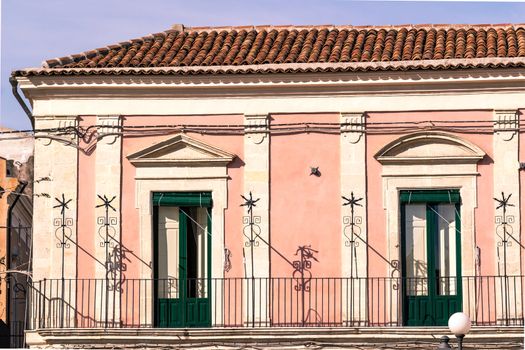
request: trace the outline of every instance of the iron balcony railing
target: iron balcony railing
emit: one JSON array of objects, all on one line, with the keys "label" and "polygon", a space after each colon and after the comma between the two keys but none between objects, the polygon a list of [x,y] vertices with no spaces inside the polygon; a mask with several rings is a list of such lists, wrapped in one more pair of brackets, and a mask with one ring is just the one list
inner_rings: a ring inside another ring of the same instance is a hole
[{"label": "iron balcony railing", "polygon": [[[468,313],[474,325],[486,326],[524,325],[524,276],[477,276],[458,279],[454,277],[431,280],[424,278],[314,278],[309,279],[285,278],[275,278],[173,279],[124,279],[119,281],[104,279],[47,279],[33,283],[30,293],[30,315],[28,327],[32,329],[46,328],[179,327],[370,327],[406,326],[414,314],[414,307],[434,307],[436,315],[443,311],[437,309],[445,307],[449,311],[459,310]],[[422,318],[423,324],[432,324],[432,313]],[[444,300],[450,300],[452,306],[443,306]],[[430,288],[437,292],[432,295]]]}]

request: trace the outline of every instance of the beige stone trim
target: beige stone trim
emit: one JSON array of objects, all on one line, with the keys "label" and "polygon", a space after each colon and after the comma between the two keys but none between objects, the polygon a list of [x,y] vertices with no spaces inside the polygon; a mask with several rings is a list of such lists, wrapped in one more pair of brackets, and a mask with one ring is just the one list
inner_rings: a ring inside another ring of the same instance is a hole
[{"label": "beige stone trim", "polygon": [[521,101],[525,101],[525,71],[521,69],[473,69],[467,70],[432,71],[334,73],[306,74],[266,74],[203,76],[124,76],[100,77],[59,76],[47,77],[38,76],[17,78],[21,88],[27,98],[32,101],[34,116],[90,114],[97,115],[119,114],[130,115],[168,115],[231,114],[304,113],[324,111],[337,113],[347,110],[388,111],[403,110],[407,111],[426,110],[513,109],[519,108]]},{"label": "beige stone trim", "polygon": [[406,135],[390,143],[381,149],[375,156],[377,160],[383,164],[415,164],[419,166],[425,164],[475,164],[485,156],[485,152],[475,145],[452,134],[441,132],[421,132]]},{"label": "beige stone trim", "polygon": [[[181,168],[160,162],[151,162],[157,166],[143,166],[143,163],[136,163],[135,195],[136,201],[136,206],[139,210],[139,223],[140,257],[149,265],[141,264],[140,277],[146,279],[153,278],[152,266],[153,262],[152,229],[152,204],[151,200],[152,192],[168,192],[211,191],[213,200],[212,219],[211,278],[224,278],[224,237],[225,233],[224,222],[224,211],[227,206],[227,165],[211,161],[205,167],[202,163],[197,166],[186,166]],[[180,152],[185,153],[185,147],[165,148],[162,141],[159,145],[160,152],[152,154],[157,157],[168,157],[176,158],[181,156],[176,154]],[[153,301],[151,293],[142,296],[141,305],[147,305],[147,309],[152,312],[141,316],[141,323],[153,322]],[[222,309],[212,307],[212,317],[217,323],[221,323],[222,317]],[[220,283],[212,285],[212,294],[216,300],[221,300],[221,292]],[[184,177],[180,177],[181,173]]]},{"label": "beige stone trim", "polygon": [[[507,198],[512,193],[508,203],[514,206],[507,206],[505,219],[501,208],[497,209],[500,204],[494,200],[495,219],[494,229],[496,248],[496,275],[501,276],[518,276],[524,273],[521,269],[521,250],[518,242],[521,242],[520,201],[519,156],[519,139],[518,135],[519,119],[517,110],[495,110],[494,113],[493,164],[494,198],[502,199],[502,191]],[[496,311],[501,318],[508,318],[523,317],[521,299],[513,300],[514,293],[503,294],[497,293],[497,303],[503,307]],[[516,290],[517,295],[521,295],[522,288],[521,283],[513,283],[513,278],[505,284],[501,279],[500,290],[509,287],[512,291]],[[507,234],[505,243],[504,228]],[[506,223],[505,227],[502,222]]]},{"label": "beige stone trim", "polygon": [[[253,210],[254,220],[254,237],[253,248],[250,242],[251,233],[249,224],[250,218],[245,210],[243,214],[243,229],[242,242],[237,242],[244,248],[247,275],[245,277],[251,278],[251,268],[252,264],[251,251],[253,249],[254,278],[270,278],[270,269],[269,265],[270,255],[269,247],[270,239],[269,205],[270,201],[269,182],[270,184],[269,165],[270,140],[268,136],[269,130],[269,117],[266,113],[261,115],[244,115],[245,132],[244,139],[244,178],[243,195],[248,196],[251,191],[254,199],[259,199]],[[255,285],[255,323],[269,324],[269,288],[267,280],[258,280],[262,283]],[[251,293],[244,293],[243,297],[247,316],[246,322],[250,324],[252,320],[252,310]],[[246,286],[246,291],[251,291],[251,283]]]},{"label": "beige stone trim", "polygon": [[[45,306],[48,310],[53,309],[58,310],[62,306],[56,301],[63,296],[60,281],[63,266],[65,279],[75,279],[77,267],[77,210],[78,150],[73,146],[76,142],[76,136],[70,136],[65,142],[46,138],[35,138],[34,179],[49,177],[51,181],[34,182],[34,193],[48,194],[49,198],[42,196],[35,196],[33,206],[33,245],[39,249],[33,249],[33,281],[38,281],[44,279],[52,279],[46,285],[46,295],[48,299]],[[64,127],[76,127],[78,124],[76,116],[62,116],[35,120],[35,129],[42,129]],[[59,241],[62,237],[61,225],[62,219],[60,208],[52,208],[58,204],[55,198],[62,199],[62,193],[68,204],[66,210],[66,248],[64,252],[64,262],[62,266],[62,250]],[[73,284],[66,283],[64,287],[64,294],[70,303],[74,304],[76,292]],[[72,317],[68,320],[64,319],[62,324],[71,324],[75,316],[67,313]],[[45,136],[45,133],[39,133],[38,136]]]},{"label": "beige stone trim", "polygon": [[366,137],[365,133],[366,115],[362,112],[357,113],[342,113],[340,118],[341,126],[340,146],[341,188],[341,196],[350,198],[352,194],[357,198],[363,198],[359,202],[360,206],[354,206],[354,237],[352,237],[351,213],[349,206],[343,206],[341,210],[341,223],[342,231],[341,238],[342,256],[341,265],[341,277],[350,278],[349,283],[343,283],[343,305],[351,305],[343,310],[343,321],[348,326],[357,326],[366,324],[367,298],[366,286],[362,285],[364,280],[368,276],[367,263],[367,214],[366,210],[367,204],[366,171]]},{"label": "beige stone trim", "polygon": [[346,72],[278,74],[214,75],[172,75],[108,76],[36,76],[16,78],[25,95],[29,98],[38,98],[42,94],[51,94],[71,97],[80,94],[92,94],[92,89],[97,88],[103,93],[116,94],[110,90],[119,90],[118,94],[124,94],[124,89],[133,90],[137,93],[144,93],[149,87],[151,95],[180,90],[183,94],[202,93],[208,88],[221,89],[218,93],[223,94],[225,90],[232,91],[236,88],[244,94],[257,94],[254,88],[271,87],[283,90],[284,95],[297,93],[297,88],[310,89],[317,86],[320,91],[337,88],[347,90],[355,85],[355,91],[365,92],[390,90],[403,85],[405,92],[424,89],[449,90],[467,90],[465,85],[469,85],[471,90],[502,89],[502,83],[506,90],[513,88],[523,90],[523,81],[525,81],[525,69],[483,69],[455,70],[381,71],[355,72],[350,74]]},{"label": "beige stone trim", "polygon": [[[33,228],[34,236],[34,245],[40,248],[33,251],[33,279],[37,280],[61,277],[61,263],[56,263],[61,261],[61,249],[56,247],[57,241],[54,223],[54,218],[61,218],[60,209],[52,207],[57,204],[55,199],[65,195],[66,200],[71,199],[66,210],[66,217],[72,220],[70,241],[69,242],[70,248],[65,251],[65,276],[69,278],[76,278],[76,245],[77,193],[77,162],[78,156],[76,148],[57,141],[45,138],[36,138],[35,143],[35,154],[34,175],[35,179],[49,177],[52,181],[43,181],[35,183],[34,193],[49,193],[49,198],[39,196],[34,198]],[[35,129],[42,129],[64,127],[77,125],[77,116],[62,116],[35,120]],[[45,136],[45,133],[38,133],[38,136]],[[74,136],[71,141],[76,142]]]},{"label": "beige stone trim", "polygon": [[92,96],[80,97],[45,99],[34,100],[34,115],[39,116],[74,113],[99,115],[105,114],[140,115],[198,115],[284,113],[318,113],[319,111],[335,113],[353,108],[370,111],[414,111],[471,110],[520,108],[524,106],[519,102],[525,100],[525,92],[506,91],[454,92],[449,90],[440,92],[420,92],[406,91],[400,94],[389,91],[383,93],[355,94],[344,93],[338,94],[328,94],[321,92],[315,95],[299,94],[284,96],[280,91],[252,96],[243,97],[203,96],[198,95],[179,97],[168,96],[163,98],[156,96],[137,97],[123,96],[113,96],[94,98]]},{"label": "beige stone trim", "polygon": [[234,158],[234,155],[192,138],[184,134],[179,134],[173,137],[127,156],[130,162],[136,166],[142,165],[147,166],[161,165],[168,166],[183,166],[190,167],[210,164],[214,162],[218,166],[224,166]]},{"label": "beige stone trim", "polygon": [[[115,210],[109,209],[109,220],[107,256],[106,252],[105,207],[95,208],[95,227],[96,231],[94,235],[95,257],[100,262],[95,262],[95,278],[102,280],[105,288],[103,293],[99,295],[101,307],[97,310],[95,316],[103,322],[107,321],[109,326],[113,323],[118,324],[120,317],[120,300],[118,287],[120,279],[119,262],[116,258],[120,246],[121,194],[121,161],[122,137],[114,134],[120,132],[119,127],[123,121],[119,116],[97,116],[97,127],[98,141],[96,146],[95,183],[96,188],[95,201],[97,206],[103,203],[99,196],[106,197],[111,200],[111,205]],[[109,275],[106,282],[106,271],[106,264],[108,269],[115,271]],[[107,320],[105,311],[106,297],[108,304]]]},{"label": "beige stone trim", "polygon": [[[435,349],[439,343],[439,337],[446,335],[453,338],[447,327],[292,327],[262,327],[260,328],[218,328],[200,329],[196,328],[184,329],[113,328],[105,329],[82,328],[72,329],[48,329],[30,330],[26,332],[28,345],[32,348],[69,348],[92,347],[108,349],[131,347],[130,344],[147,344],[152,348],[176,346],[180,349],[211,349],[210,344],[221,343],[212,347],[221,349],[238,348],[286,349],[287,350],[311,348],[314,343],[316,347],[331,349],[348,349],[375,350],[383,348],[392,348],[392,344],[400,344],[406,349]],[[523,344],[523,326],[499,327],[484,327],[472,327],[465,341],[469,346],[478,350],[490,350],[502,348],[502,342],[507,349],[520,349]]]}]

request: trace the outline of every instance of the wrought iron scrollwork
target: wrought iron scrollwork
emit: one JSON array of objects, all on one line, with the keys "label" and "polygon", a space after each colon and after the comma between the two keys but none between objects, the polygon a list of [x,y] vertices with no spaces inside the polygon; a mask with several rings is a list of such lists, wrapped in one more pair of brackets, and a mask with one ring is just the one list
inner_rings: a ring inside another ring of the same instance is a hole
[{"label": "wrought iron scrollwork", "polygon": [[494,198],[498,205],[495,210],[502,209],[502,214],[495,217],[495,222],[497,225],[496,229],[496,233],[500,239],[497,243],[497,246],[503,248],[504,252],[504,259],[503,263],[505,269],[506,266],[506,248],[512,246],[512,241],[508,239],[513,233],[513,229],[512,225],[515,221],[514,215],[507,215],[507,207],[513,207],[514,205],[508,202],[513,194],[509,194],[506,198],[504,192],[501,193],[502,199]]},{"label": "wrought iron scrollwork", "polygon": [[398,281],[400,276],[400,261],[398,260],[391,260],[390,263],[390,265],[392,269],[391,273],[392,283],[392,289],[397,290],[399,289],[399,285]]},{"label": "wrought iron scrollwork", "polygon": [[295,291],[300,292],[302,324],[305,325],[309,316],[306,312],[305,305],[305,293],[310,292],[310,284],[312,276],[311,270],[313,261],[319,261],[314,255],[319,252],[309,246],[304,245],[297,248],[295,255],[299,256],[299,260],[293,261],[291,265],[294,269],[292,276],[296,283],[294,287]]},{"label": "wrought iron scrollwork", "polygon": [[304,246],[299,246],[295,254],[296,256],[299,255],[300,259],[293,261],[292,265],[294,269],[293,273],[293,277],[297,284],[293,287],[297,291],[310,292],[310,283],[312,276],[311,271],[312,265],[312,261],[318,261],[314,254],[319,252],[309,246]]},{"label": "wrought iron scrollwork", "polygon": [[343,206],[350,206],[351,211],[350,216],[346,216],[342,219],[345,226],[343,232],[346,238],[345,243],[346,247],[355,247],[359,246],[359,242],[356,241],[354,235],[360,235],[361,231],[360,225],[362,224],[362,218],[355,215],[355,207],[358,206],[363,207],[359,202],[364,198],[356,198],[352,191],[350,198],[342,196],[344,201]]},{"label": "wrought iron scrollwork", "polygon": [[[256,207],[256,203],[260,200],[260,198],[254,199],[251,190],[248,197],[241,195],[244,201],[241,205],[247,207],[248,216],[242,218],[245,225],[243,229],[243,234],[248,240],[248,242],[245,242],[245,246],[250,248],[251,279],[251,294],[252,320],[252,327],[255,327],[255,287],[254,264],[254,247],[259,245],[257,238],[260,235],[261,231],[259,224],[260,224],[260,217],[254,217],[253,212],[253,208]],[[248,235],[246,231],[249,231],[249,237]],[[243,256],[244,254],[244,248],[243,250]],[[245,269],[245,275],[246,273],[246,267]],[[257,218],[257,221],[254,219]]]},{"label": "wrought iron scrollwork", "polygon": [[[117,242],[115,235],[116,235],[116,230],[114,226],[117,225],[117,217],[109,217],[109,208],[116,212],[116,210],[111,204],[116,197],[117,196],[113,196],[110,200],[106,195],[97,195],[100,200],[103,202],[95,207],[97,208],[104,207],[105,211],[104,216],[97,217],[97,223],[99,226],[98,233],[101,240],[99,243],[100,247],[111,248],[115,246],[115,242]],[[106,250],[106,256],[108,254]]]},{"label": "wrought iron scrollwork", "polygon": [[101,204],[96,205],[96,208],[104,207],[104,215],[97,217],[97,224],[99,225],[98,234],[101,240],[98,245],[105,248],[105,259],[104,263],[106,271],[106,287],[108,291],[120,291],[119,280],[119,271],[121,270],[122,254],[118,238],[116,237],[117,231],[116,226],[118,222],[117,217],[110,217],[110,208],[114,213],[116,210],[111,203],[117,198],[114,195],[111,199],[105,195],[97,195],[102,202]]},{"label": "wrought iron scrollwork", "polygon": [[360,236],[361,232],[362,217],[355,215],[355,206],[363,207],[359,202],[364,198],[359,198],[355,197],[353,192],[351,192],[350,198],[342,196],[344,201],[343,206],[350,206],[350,216],[343,217],[343,222],[344,226],[343,230],[343,234],[345,238],[345,246],[350,248],[350,273],[351,277],[358,277],[358,263],[357,248],[360,244],[357,239],[363,240]]},{"label": "wrought iron scrollwork", "polygon": [[245,247],[252,247],[250,246],[258,247],[260,244],[259,240],[256,238],[260,236],[261,230],[260,226],[261,220],[261,216],[256,216],[250,215],[252,216],[243,216],[243,235],[246,237],[247,241],[245,241]]},{"label": "wrought iron scrollwork", "polygon": [[256,238],[260,236],[261,230],[260,226],[261,220],[261,216],[253,216],[253,208],[256,207],[256,203],[261,199],[253,199],[252,192],[249,192],[248,198],[242,195],[241,196],[245,202],[240,206],[246,206],[248,215],[243,217],[243,235],[248,239],[245,243],[245,247],[258,247],[260,243]]},{"label": "wrought iron scrollwork", "polygon": [[[509,202],[512,194],[505,196],[504,192],[501,192],[501,199],[495,198],[494,199],[498,204],[495,210],[501,209],[501,215],[495,217],[496,229],[496,235],[501,239],[497,243],[498,260],[500,256],[500,247],[503,251],[503,274],[505,286],[505,290],[509,290],[507,270],[507,248],[512,246],[512,242],[508,238],[512,238],[513,230],[512,224],[514,223],[514,215],[507,215],[507,208],[515,206]],[[509,299],[505,292],[503,295],[504,317],[507,321],[505,322],[508,326],[508,318],[510,307],[510,297]],[[498,268],[498,274],[501,275],[500,265]]]},{"label": "wrought iron scrollwork", "polygon": [[[66,200],[65,194],[61,194],[61,199],[55,198],[58,203],[52,208],[60,208],[60,217],[54,219],[55,233],[58,243],[57,241],[56,247],[61,249],[61,276],[62,280],[61,289],[61,299],[64,300],[65,290],[65,284],[64,280],[65,276],[65,249],[69,249],[71,245],[70,244],[72,234],[73,218],[66,218],[66,209],[70,209],[68,205],[73,200],[71,199]],[[62,302],[59,307],[60,319],[60,325],[62,328],[64,321],[64,312],[65,306]]]},{"label": "wrought iron scrollwork", "polygon": [[54,199],[59,203],[52,207],[55,208],[60,208],[60,217],[54,219],[55,232],[55,236],[57,240],[56,247],[62,249],[62,278],[64,278],[64,265],[65,249],[69,249],[71,245],[70,243],[72,234],[73,218],[66,218],[66,209],[70,209],[68,205],[73,200],[71,199],[66,200],[65,194],[61,194],[61,199],[57,198]]},{"label": "wrought iron scrollwork", "polygon": [[248,197],[241,195],[241,196],[245,202],[240,206],[246,206],[248,215],[243,217],[243,235],[248,239],[245,243],[245,247],[250,247],[252,252],[252,266],[253,264],[253,247],[259,247],[259,242],[257,238],[260,236],[261,230],[260,226],[261,220],[261,216],[253,216],[253,208],[256,207],[256,203],[260,200],[260,198],[254,199],[251,190]]},{"label": "wrought iron scrollwork", "polygon": [[360,226],[358,226],[362,224],[362,218],[359,216],[344,216],[343,219],[344,228],[343,229],[343,233],[345,237],[345,247],[359,247],[360,244],[358,240],[356,240],[356,236],[360,236],[361,232]]}]

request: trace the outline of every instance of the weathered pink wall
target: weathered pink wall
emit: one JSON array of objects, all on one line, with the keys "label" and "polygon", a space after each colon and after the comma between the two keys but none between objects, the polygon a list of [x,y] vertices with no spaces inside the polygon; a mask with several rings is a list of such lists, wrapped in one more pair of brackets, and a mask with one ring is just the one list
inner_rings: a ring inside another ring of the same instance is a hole
[{"label": "weathered pink wall", "polygon": [[[272,135],[270,142],[270,233],[272,247],[291,261],[298,259],[295,253],[299,245],[309,245],[318,252],[311,271],[314,277],[341,276],[341,244],[340,151],[339,134],[302,133],[290,135]],[[244,213],[240,196],[243,192],[243,135],[202,135],[189,133],[188,135],[239,156],[228,167],[228,207],[225,212],[225,245],[231,252],[232,269],[226,273],[226,277],[244,277],[243,260],[242,217]],[[478,205],[475,211],[476,243],[481,249],[481,274],[496,274],[495,263],[495,240],[493,232],[494,215],[492,165],[493,140],[491,134],[466,134],[457,134],[482,148],[488,155],[478,165],[479,176],[477,181]],[[138,211],[135,207],[135,168],[127,161],[127,155],[173,136],[124,137],[122,157],[122,242],[128,253],[126,278],[138,277],[139,265],[151,263],[139,259],[140,248]],[[79,246],[78,265],[78,277],[94,277],[95,263],[93,258],[95,241],[95,150],[91,155],[79,153],[79,193],[78,242]],[[381,166],[373,156],[384,146],[402,135],[367,135],[368,227],[369,243],[386,258],[386,214],[383,208]],[[493,120],[492,111],[468,111],[456,112],[435,112],[370,113],[367,122],[444,120]],[[219,116],[126,116],[123,125],[192,124],[243,124],[243,115],[223,115]],[[339,122],[339,114],[304,114],[300,115],[272,115],[272,123],[303,122]],[[292,277],[293,268],[273,250],[271,254],[271,276],[276,277]],[[369,251],[369,276],[387,276],[388,271],[386,263],[376,253]],[[320,166],[321,177],[309,176],[310,166]],[[84,126],[95,123],[95,117],[83,117],[80,123]],[[520,160],[524,155],[524,149],[520,146]],[[521,134],[520,139],[523,143],[525,136]]]},{"label": "weathered pink wall", "polygon": [[[270,142],[270,212],[270,226],[271,244],[274,249],[291,261],[300,259],[295,254],[299,245],[309,245],[319,252],[315,254],[319,262],[312,261],[312,276],[317,277],[337,277],[341,275],[341,209],[340,182],[340,137],[336,134],[303,133],[290,135],[272,135]],[[310,122],[339,122],[339,114],[323,114],[307,115],[272,115],[271,123]],[[271,277],[291,277],[294,268],[273,250],[271,256]],[[310,175],[310,166],[319,167],[321,177]]]},{"label": "weathered pink wall", "polygon": [[[481,269],[481,274],[495,274],[495,241],[493,232],[494,220],[493,183],[492,169],[493,141],[491,134],[475,134],[459,133],[458,136],[475,144],[487,154],[485,158],[477,164],[480,175],[477,180],[477,192],[478,206],[475,210],[475,226],[476,244],[480,247],[482,256]],[[383,207],[381,165],[374,157],[377,152],[388,143],[402,136],[401,134],[393,134],[389,135],[367,135],[368,219],[368,235],[369,243],[384,257],[388,259],[386,233],[386,213]],[[425,112],[368,113],[367,123],[402,121],[427,121],[465,120],[469,121],[484,120],[491,121],[493,117],[493,111],[459,111]],[[376,276],[381,277],[388,276],[387,264],[375,253],[369,250],[369,276]]]},{"label": "weathered pink wall", "polygon": [[[225,211],[225,244],[232,252],[232,268],[228,276],[242,276],[242,250],[240,250],[242,217],[242,212],[240,196],[243,188],[243,172],[242,168],[243,148],[243,135],[203,135],[192,133],[186,133],[191,137],[202,141],[238,156],[228,167],[228,207]],[[122,171],[122,217],[125,218],[122,223],[122,244],[129,251],[126,255],[130,260],[125,274],[127,278],[139,277],[140,264],[149,264],[149,261],[142,261],[138,258],[140,254],[139,225],[139,218],[138,211],[135,207],[135,167],[127,160],[126,156],[174,136],[175,134],[162,136],[134,137],[124,137],[122,159],[123,164]],[[123,126],[144,125],[183,124],[203,125],[232,124],[243,125],[243,115],[216,115],[211,116],[128,116],[124,118]]]},{"label": "weathered pink wall", "polygon": [[[273,325],[284,325],[305,322],[325,322],[336,324],[342,322],[342,315],[332,302],[340,299],[344,287],[340,281],[326,277],[341,277],[341,235],[340,134],[301,133],[287,135],[275,134],[270,137],[270,209],[271,277],[286,277],[286,284],[277,282],[271,285]],[[366,139],[366,156],[368,219],[367,228],[369,245],[373,248],[368,250],[368,276],[373,277],[389,277],[389,270],[385,259],[392,259],[387,252],[386,212],[383,207],[382,166],[374,157],[381,148],[405,134],[367,134]],[[228,206],[225,211],[225,247],[231,251],[231,270],[225,273],[225,277],[244,277],[242,222],[245,208],[241,207],[243,190],[244,135],[205,135],[187,133],[192,137],[238,156],[228,167]],[[487,154],[478,164],[477,191],[477,207],[474,212],[476,245],[481,249],[481,264],[478,273],[482,275],[497,275],[496,258],[496,237],[494,233],[493,168],[493,133],[458,133],[456,135],[475,144]],[[174,136],[174,134],[161,136],[124,137],[122,146],[121,229],[127,269],[124,273],[125,279],[138,278],[141,265],[150,266],[151,261],[145,261],[140,257],[139,214],[135,206],[135,167],[127,160],[126,156]],[[95,246],[98,241],[95,222],[96,188],[95,184],[96,152],[95,147],[90,154],[79,152],[78,261],[78,278],[95,277]],[[467,120],[478,126],[480,120],[492,122],[493,111],[434,112],[369,113],[367,123],[411,121]],[[220,124],[243,125],[243,115],[223,115],[219,116],[128,116],[123,119],[124,126],[172,124],[216,125]],[[304,244],[316,250],[311,270],[312,276],[326,278],[312,283],[305,301],[307,316],[298,307],[302,294],[296,290],[291,262],[300,259],[296,249]],[[247,288],[240,279],[225,287],[232,293],[225,301],[224,307],[229,318],[223,321],[230,325],[241,325],[246,318],[242,308],[242,288]],[[339,123],[339,114],[283,114],[271,116],[271,128],[280,123],[309,122]],[[80,125],[85,127],[96,122],[95,116],[81,117]],[[520,137],[520,160],[525,160],[525,132]],[[382,302],[369,304],[373,313],[387,310]],[[310,166],[320,167],[321,177],[310,175]],[[525,194],[525,176],[520,172],[521,195]],[[383,314],[378,320],[387,321],[389,316]],[[525,209],[521,207],[521,217],[525,219]],[[137,307],[138,300],[127,301]],[[521,235],[521,242],[525,246],[525,235]],[[522,264],[525,257],[522,250]]]},{"label": "weathered pink wall", "polygon": [[[525,174],[523,170],[520,170],[520,220],[521,224],[519,232],[520,233],[521,243],[522,248],[521,251],[521,268],[522,274],[525,274],[525,220],[525,210],[523,207],[525,199]],[[519,156],[518,158],[520,162],[525,162],[525,132],[521,131],[519,135],[520,135],[519,142]],[[525,117],[525,109],[518,110],[518,115],[520,118],[520,127],[524,126],[523,125],[523,117]]]}]

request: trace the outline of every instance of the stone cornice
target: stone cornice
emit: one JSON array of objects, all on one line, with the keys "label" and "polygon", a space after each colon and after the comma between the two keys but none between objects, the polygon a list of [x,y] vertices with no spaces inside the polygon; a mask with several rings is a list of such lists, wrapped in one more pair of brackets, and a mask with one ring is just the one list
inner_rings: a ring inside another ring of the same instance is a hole
[{"label": "stone cornice", "polygon": [[230,97],[240,96],[281,95],[335,94],[405,93],[409,92],[414,93],[422,92],[471,91],[471,92],[492,90],[497,91],[525,91],[525,69],[474,69],[472,70],[444,71],[370,72],[344,73],[277,74],[267,75],[262,74],[246,75],[200,76],[45,76],[17,77],[19,84],[25,95],[30,99],[75,97],[80,98],[147,97],[202,97],[226,94]]}]

